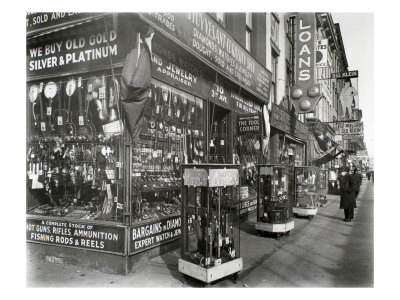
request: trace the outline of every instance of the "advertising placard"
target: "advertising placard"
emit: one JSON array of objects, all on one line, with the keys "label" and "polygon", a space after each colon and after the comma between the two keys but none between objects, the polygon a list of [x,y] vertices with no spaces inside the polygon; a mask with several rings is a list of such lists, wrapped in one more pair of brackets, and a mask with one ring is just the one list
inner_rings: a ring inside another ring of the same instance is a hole
[{"label": "advertising placard", "polygon": [[305,138],[305,135],[308,134],[308,129],[307,125],[301,122],[295,117],[287,112],[279,106],[273,103],[272,108],[271,117],[270,122],[271,126],[281,130],[285,132],[301,138]]},{"label": "advertising placard", "polygon": [[181,218],[182,217],[178,216],[171,217],[148,223],[135,226],[130,230],[130,248],[129,253],[132,254],[140,252],[157,246],[163,243],[169,242],[174,240],[180,238],[181,232]]},{"label": "advertising placard", "polygon": [[209,172],[209,187],[234,186],[240,185],[239,184],[239,170],[237,169],[210,169]]},{"label": "advertising placard", "polygon": [[193,13],[144,13],[140,16],[148,22],[161,29],[191,52],[197,55],[227,77],[241,85],[267,103],[269,100],[271,77],[271,73],[261,64],[252,57],[243,46],[236,41],[232,37],[219,23],[206,13],[195,12]]},{"label": "advertising placard", "polygon": [[244,135],[248,134],[257,135],[261,134],[261,116],[258,114],[254,115],[238,115],[237,118],[237,134],[240,135]]},{"label": "advertising placard", "polygon": [[83,25],[82,30],[71,29],[65,30],[62,35],[57,32],[50,35],[46,41],[34,42],[31,44],[27,44],[26,54],[27,66],[26,72],[28,80],[34,77],[73,73],[79,71],[94,70],[99,68],[110,66],[110,58],[114,64],[121,63],[125,60],[128,44],[126,41],[128,40],[126,33],[120,29],[118,33],[110,26],[106,33],[105,26],[98,27],[91,24],[93,26]]},{"label": "advertising placard", "polygon": [[199,64],[178,52],[175,47],[173,47],[163,40],[156,37],[152,40],[152,74],[156,77],[173,85],[185,89],[189,89],[193,92],[196,92],[201,95],[205,84],[204,81],[202,71]]},{"label": "advertising placard", "polygon": [[350,122],[346,123],[339,123],[339,134],[344,136],[349,135],[363,135],[363,123],[361,122]]},{"label": "advertising placard", "polygon": [[327,60],[328,52],[327,54],[328,40],[326,39],[319,39],[321,40],[317,40],[316,51],[316,67],[327,67]]},{"label": "advertising placard", "polygon": [[118,226],[111,226],[88,223],[75,222],[59,219],[61,220],[40,218],[28,218],[26,222],[26,240],[30,242],[77,248],[103,252],[108,252],[120,254],[125,254],[125,247],[126,237],[125,233],[126,227]]},{"label": "advertising placard", "polygon": [[72,23],[82,22],[82,21],[105,15],[105,13],[88,13],[66,12],[35,12],[31,13],[27,13],[26,18],[26,28],[27,34],[34,34],[32,33],[48,30],[52,28],[56,28],[68,25]]}]

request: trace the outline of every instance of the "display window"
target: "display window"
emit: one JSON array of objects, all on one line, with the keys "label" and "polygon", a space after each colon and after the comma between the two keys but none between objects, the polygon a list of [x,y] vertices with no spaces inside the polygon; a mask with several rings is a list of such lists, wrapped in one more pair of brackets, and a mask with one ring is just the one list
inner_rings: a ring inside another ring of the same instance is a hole
[{"label": "display window", "polygon": [[145,109],[143,123],[138,143],[132,149],[132,211],[133,219],[137,221],[146,220],[180,213],[181,203],[181,163],[202,163],[206,160],[205,137],[203,127],[204,110],[205,106],[203,100],[157,80],[153,79],[151,87],[151,99]]},{"label": "display window", "polygon": [[121,222],[123,209],[122,197],[122,174],[120,174],[120,143],[123,136],[122,124],[120,120],[119,97],[119,80],[108,72],[96,73],[70,77],[59,77],[28,83],[27,127],[28,132],[27,149],[27,212],[31,215],[54,216],[85,220],[99,220]]}]

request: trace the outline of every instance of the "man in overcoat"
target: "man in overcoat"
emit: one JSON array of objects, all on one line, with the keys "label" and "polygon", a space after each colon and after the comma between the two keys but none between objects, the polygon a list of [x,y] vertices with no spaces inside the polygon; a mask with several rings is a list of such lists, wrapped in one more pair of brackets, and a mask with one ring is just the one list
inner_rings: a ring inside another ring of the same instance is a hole
[{"label": "man in overcoat", "polygon": [[344,221],[349,222],[354,218],[354,208],[356,208],[356,198],[355,194],[356,188],[356,184],[353,177],[350,173],[350,170],[347,166],[343,171],[340,183],[340,209],[344,209],[344,213],[345,217]]}]

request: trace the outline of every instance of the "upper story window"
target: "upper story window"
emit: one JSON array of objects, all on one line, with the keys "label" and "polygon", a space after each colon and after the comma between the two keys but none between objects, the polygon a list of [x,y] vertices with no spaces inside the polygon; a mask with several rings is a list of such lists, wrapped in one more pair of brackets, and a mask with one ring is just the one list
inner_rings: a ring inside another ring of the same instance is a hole
[{"label": "upper story window", "polygon": [[274,13],[271,13],[271,39],[278,47],[279,45],[279,21],[277,17]]},{"label": "upper story window", "polygon": [[246,48],[250,53],[251,49],[251,42],[252,28],[253,30],[252,23],[252,13],[246,13],[246,44],[245,46]]},{"label": "upper story window", "polygon": [[216,14],[216,18],[218,22],[219,22],[224,26],[226,27],[226,13],[222,12],[217,12]]}]

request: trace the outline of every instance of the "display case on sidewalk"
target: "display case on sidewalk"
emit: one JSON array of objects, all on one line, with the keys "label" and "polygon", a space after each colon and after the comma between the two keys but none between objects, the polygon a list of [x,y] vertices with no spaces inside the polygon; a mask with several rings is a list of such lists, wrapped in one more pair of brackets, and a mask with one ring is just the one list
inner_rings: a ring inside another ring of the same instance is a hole
[{"label": "display case on sidewalk", "polygon": [[320,195],[319,172],[319,167],[303,166],[300,167],[294,167],[294,176],[293,178],[294,182],[293,191],[294,195],[293,202],[293,215],[300,216],[308,216],[310,219],[318,213],[318,203]]},{"label": "display case on sidewalk", "polygon": [[291,167],[280,165],[258,165],[258,186],[257,209],[257,222],[255,223],[255,227],[259,235],[264,232],[274,233],[278,239],[283,234],[288,234],[294,227],[294,223],[292,219],[292,203],[291,199],[292,195],[290,191],[289,182],[289,170]]},{"label": "display case on sidewalk", "polygon": [[328,184],[328,170],[326,169],[322,169],[322,167],[319,171],[319,175],[320,191],[319,203],[321,207],[326,205],[327,203]]},{"label": "display case on sidewalk", "polygon": [[181,258],[178,263],[179,271],[184,274],[185,279],[189,276],[209,284],[214,281],[227,276],[232,275],[235,281],[244,264],[240,255],[240,224],[239,211],[234,209],[235,197],[239,197],[239,165],[225,164],[184,164],[182,168],[182,217]]}]

